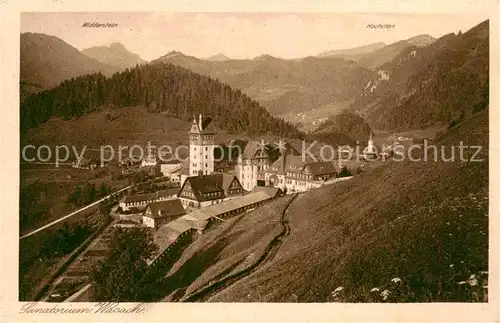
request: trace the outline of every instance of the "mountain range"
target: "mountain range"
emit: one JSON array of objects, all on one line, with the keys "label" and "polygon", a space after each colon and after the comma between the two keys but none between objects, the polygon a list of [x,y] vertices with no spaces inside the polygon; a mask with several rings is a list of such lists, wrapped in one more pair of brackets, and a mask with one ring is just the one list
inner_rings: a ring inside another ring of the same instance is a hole
[{"label": "mountain range", "polygon": [[489,76],[489,22],[485,21],[464,33],[446,35],[438,39],[426,47],[414,46],[406,47],[392,60],[378,67],[369,81],[365,84],[363,92],[354,102],[349,109],[360,113],[370,124],[373,128],[389,130],[402,129],[421,129],[439,124],[446,125],[452,122],[458,122],[478,111],[488,106]]},{"label": "mountain range", "polygon": [[234,88],[238,88],[267,108],[272,115],[281,115],[287,112],[302,112],[326,105],[332,102],[345,101],[351,99],[362,90],[362,85],[371,78],[372,72],[350,61],[335,57],[307,57],[300,60],[289,60],[278,58],[265,54],[252,59],[217,61],[206,61],[174,51],[150,62],[154,64],[160,62],[173,64],[187,68],[197,73],[221,80]]},{"label": "mountain range", "polygon": [[77,49],[68,44],[59,38],[53,36],[37,33],[22,33],[20,39],[20,48],[21,52],[20,61],[20,86],[21,100],[30,94],[54,87],[66,80],[82,75],[99,72],[109,76],[113,73],[117,71],[116,67],[100,62],[83,54]]},{"label": "mountain range", "polygon": [[318,57],[327,57],[334,56],[347,57],[351,57],[357,55],[362,55],[370,53],[381,49],[387,45],[383,42],[374,43],[353,48],[343,49],[339,49],[323,52],[315,56]]},{"label": "mountain range", "polygon": [[[375,43],[355,48],[322,53],[317,56],[297,59],[283,59],[264,54],[251,59],[231,59],[221,53],[203,60],[177,51],[171,51],[148,64],[173,64],[225,83],[245,94],[267,109],[274,116],[285,116],[296,123],[298,118],[306,118],[314,114],[316,127],[330,116],[344,109],[358,114],[375,130],[418,129],[455,122],[485,107],[488,100],[488,20],[464,33],[451,34],[435,39],[428,35],[420,35],[391,44]],[[100,72],[106,77],[124,68],[146,63],[137,55],[132,53],[119,43],[86,49],[81,52],[58,38],[42,34],[24,33],[21,37],[21,99],[25,98],[27,94],[56,86],[62,81],[85,74]]]},{"label": "mountain range", "polygon": [[428,46],[436,40],[432,36],[423,34],[416,36],[387,45],[384,43],[375,43],[350,49],[336,50],[319,54],[318,57],[340,57],[348,60],[352,60],[356,62],[361,66],[372,70],[385,63],[389,62],[393,59],[403,50],[411,46],[422,47]]}]

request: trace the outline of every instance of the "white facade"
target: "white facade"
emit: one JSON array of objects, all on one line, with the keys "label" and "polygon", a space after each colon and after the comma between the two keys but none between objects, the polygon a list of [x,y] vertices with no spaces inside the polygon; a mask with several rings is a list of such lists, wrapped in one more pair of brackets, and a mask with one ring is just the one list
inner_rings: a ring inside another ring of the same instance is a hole
[{"label": "white facade", "polygon": [[263,159],[259,160],[252,160],[246,159],[238,162],[237,169],[237,175],[240,182],[245,190],[250,191],[254,188],[258,186],[257,182],[267,169],[269,166],[269,162]]},{"label": "white facade", "polygon": [[203,122],[202,115],[200,114],[198,123],[194,118],[190,133],[189,158],[189,176],[195,176],[199,174],[207,175],[214,172],[214,151],[215,147],[214,138],[214,133],[211,131],[206,131],[203,128]]},{"label": "white facade", "polygon": [[244,152],[238,157],[238,162],[235,168],[238,179],[245,190],[249,191],[258,186],[258,181],[262,181],[261,186],[265,186],[265,171],[269,168],[270,164],[269,156],[264,147],[263,144],[255,142],[249,142],[245,148]]},{"label": "white facade", "polygon": [[173,182],[180,182],[180,172],[182,167],[183,166],[179,163],[175,164],[161,164],[160,167],[160,171],[162,175],[168,178]]},{"label": "white facade", "polygon": [[145,167],[156,166],[157,164],[157,159],[155,154],[151,154],[144,157],[141,162],[141,167]]},{"label": "white facade", "polygon": [[155,228],[155,220],[152,218],[147,216],[143,216],[143,225],[147,227]]},{"label": "white facade", "polygon": [[375,147],[373,142],[371,132],[370,135],[370,139],[369,139],[367,147],[363,150],[363,155],[365,159],[376,159],[378,154],[377,148]]}]

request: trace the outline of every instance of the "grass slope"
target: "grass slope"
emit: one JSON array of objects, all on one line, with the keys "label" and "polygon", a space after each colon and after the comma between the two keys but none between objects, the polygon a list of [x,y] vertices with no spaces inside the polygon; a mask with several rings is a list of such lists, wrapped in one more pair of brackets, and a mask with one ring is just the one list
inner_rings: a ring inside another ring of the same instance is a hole
[{"label": "grass slope", "polygon": [[81,117],[68,120],[60,118],[53,118],[36,128],[29,129],[26,135],[21,138],[22,145],[27,144],[39,145],[43,144],[54,145],[73,145],[80,147],[85,145],[89,148],[98,148],[102,145],[112,145],[116,148],[120,145],[146,145],[148,141],[158,145],[183,143],[187,143],[190,123],[171,117],[155,113],[149,112],[143,107],[137,106],[133,107],[103,109],[89,113]]},{"label": "grass slope", "polygon": [[167,300],[176,300],[200,289],[212,281],[217,280],[240,271],[253,264],[263,253],[265,249],[272,239],[281,232],[282,228],[279,221],[283,210],[291,198],[287,196],[271,202],[252,211],[228,220],[205,233],[185,250],[180,258],[172,267],[165,282],[166,288],[161,290],[160,294]]},{"label": "grass slope", "polygon": [[[488,269],[488,111],[482,111],[450,131],[438,143],[444,145],[458,144],[462,139],[467,145],[482,145],[481,162],[398,162],[390,161],[349,181],[312,191],[306,194],[289,207],[291,232],[273,261],[214,296],[209,301],[276,301],[280,302],[371,301],[382,301],[381,291],[386,289],[392,292],[385,301],[483,301],[486,290],[480,285],[487,284],[484,272]],[[474,274],[479,285],[462,284]],[[401,278],[401,283],[391,283],[392,278]],[[464,155],[469,157],[474,151],[466,151]],[[340,286],[344,288],[341,292],[333,292]]]}]

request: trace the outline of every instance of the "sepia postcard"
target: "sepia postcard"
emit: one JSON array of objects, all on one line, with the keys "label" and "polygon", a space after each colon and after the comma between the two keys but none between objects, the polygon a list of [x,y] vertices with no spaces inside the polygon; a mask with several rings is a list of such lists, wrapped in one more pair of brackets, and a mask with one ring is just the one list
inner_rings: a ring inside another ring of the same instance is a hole
[{"label": "sepia postcard", "polygon": [[339,2],[302,1],[262,3],[184,2],[145,5],[139,2],[9,2],[1,3],[2,119],[1,196],[2,294],[0,312],[2,321],[154,321],[191,322],[251,321],[282,322],[309,321],[455,321],[498,322],[500,318],[499,282],[498,177],[499,133],[499,2],[479,1]]}]

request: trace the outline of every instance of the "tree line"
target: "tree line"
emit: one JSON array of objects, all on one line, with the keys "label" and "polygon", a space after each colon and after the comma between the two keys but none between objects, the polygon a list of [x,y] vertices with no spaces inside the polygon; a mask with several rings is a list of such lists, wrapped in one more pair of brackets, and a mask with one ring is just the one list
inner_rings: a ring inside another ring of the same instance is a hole
[{"label": "tree line", "polygon": [[111,189],[105,183],[101,183],[100,187],[97,190],[95,184],[88,183],[86,186],[82,187],[78,186],[69,196],[68,201],[73,203],[78,206],[83,206],[89,204],[94,201],[98,199],[106,196],[111,193]]},{"label": "tree line", "polygon": [[160,112],[190,122],[194,115],[201,113],[211,116],[216,127],[232,133],[244,133],[250,135],[258,135],[273,134],[293,138],[301,138],[305,135],[290,123],[270,115],[268,111],[239,90],[233,89],[228,85],[208,77],[197,74],[187,69],[169,64],[159,63],[137,66],[115,74],[108,78],[101,73],[91,74],[64,81],[56,88],[29,96],[21,103],[21,131],[23,132],[47,121],[54,116],[71,119],[93,111],[105,104],[112,104],[119,107],[132,106],[145,106],[149,111]]}]

